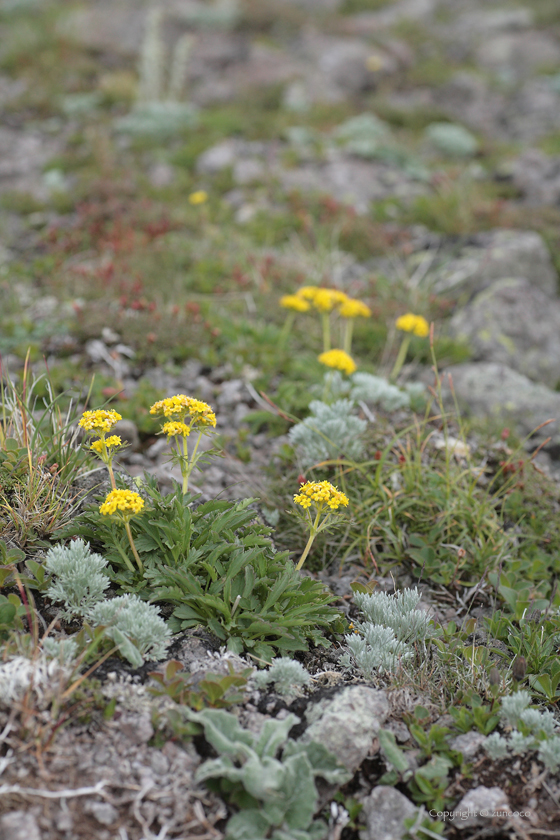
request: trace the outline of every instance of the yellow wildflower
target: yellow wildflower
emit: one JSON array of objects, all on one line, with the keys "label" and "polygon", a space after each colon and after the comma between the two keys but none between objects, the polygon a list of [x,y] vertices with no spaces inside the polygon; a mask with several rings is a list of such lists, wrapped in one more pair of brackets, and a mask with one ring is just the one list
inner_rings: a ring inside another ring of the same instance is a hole
[{"label": "yellow wildflower", "polygon": [[216,418],[210,406],[204,402],[183,394],[179,394],[156,402],[150,409],[150,414],[163,414],[166,418],[170,418],[182,423],[187,415],[191,417],[194,423],[201,425],[216,426]]},{"label": "yellow wildflower", "polygon": [[334,349],[320,354],[318,360],[323,364],[329,367],[340,370],[346,374],[349,375],[355,372],[357,368],[356,364],[350,355],[344,351],[339,349]]},{"label": "yellow wildflower", "polygon": [[181,422],[171,421],[164,424],[161,431],[169,437],[179,435],[185,437],[189,435],[191,430],[190,426]]},{"label": "yellow wildflower", "polygon": [[104,434],[110,431],[122,417],[119,413],[113,410],[94,410],[84,412],[78,424],[82,428],[87,432],[91,432],[99,434]]},{"label": "yellow wildflower", "polygon": [[121,436],[113,435],[105,439],[102,439],[95,441],[91,444],[90,449],[91,449],[98,454],[102,453],[104,451],[104,447],[109,448],[120,446],[122,443]]},{"label": "yellow wildflower", "polygon": [[319,291],[319,287],[315,286],[304,286],[296,291],[296,296],[304,300],[309,301],[313,301],[315,294]]},{"label": "yellow wildflower", "polygon": [[102,515],[112,515],[118,512],[125,518],[129,518],[134,515],[139,513],[144,507],[144,501],[138,493],[130,490],[117,489],[110,492],[107,496],[105,502],[101,505],[99,510]]},{"label": "yellow wildflower", "polygon": [[[293,496],[294,502],[302,507],[305,512],[303,519],[309,531],[309,537],[302,554],[296,566],[297,571],[301,568],[311,548],[317,533],[331,527],[333,514],[341,506],[346,507],[349,503],[348,497],[329,482],[325,480],[320,482],[307,482],[302,485],[299,493]],[[314,519],[312,513],[308,510],[313,505],[315,509]]]},{"label": "yellow wildflower", "polygon": [[188,198],[189,203],[194,206],[204,204],[208,199],[208,195],[206,191],[202,190],[198,190],[190,194]]},{"label": "yellow wildflower", "polygon": [[424,337],[428,336],[430,329],[429,324],[424,317],[408,313],[397,318],[396,325],[397,329],[408,332],[420,337]]},{"label": "yellow wildflower", "polygon": [[345,301],[347,297],[344,293],[336,290],[321,288],[316,292],[312,302],[313,306],[321,312],[330,312],[336,305]]},{"label": "yellow wildflower", "polygon": [[310,304],[303,298],[296,295],[286,295],[280,298],[280,305],[285,308],[298,312],[307,312],[310,308]]},{"label": "yellow wildflower", "polygon": [[305,509],[310,507],[312,503],[318,508],[322,508],[325,504],[332,510],[336,510],[341,506],[347,506],[349,501],[346,495],[338,490],[329,481],[323,481],[319,482],[306,482],[300,489],[300,493],[293,496],[295,502]]},{"label": "yellow wildflower", "polygon": [[371,317],[371,310],[366,304],[361,301],[350,298],[346,298],[346,300],[342,302],[338,310],[340,315],[345,318],[366,317]]}]

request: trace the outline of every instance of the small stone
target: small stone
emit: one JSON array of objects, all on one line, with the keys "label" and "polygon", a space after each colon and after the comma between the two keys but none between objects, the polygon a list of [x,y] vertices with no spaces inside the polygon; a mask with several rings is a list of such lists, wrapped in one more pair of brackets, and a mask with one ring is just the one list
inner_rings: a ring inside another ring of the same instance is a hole
[{"label": "small stone", "polygon": [[149,715],[131,715],[129,716],[123,716],[120,720],[120,729],[123,735],[136,744],[142,744],[147,743],[153,736],[154,732]]},{"label": "small stone", "polygon": [[302,737],[303,742],[318,741],[338,757],[339,761],[351,772],[355,771],[366,757],[371,749],[373,741],[389,711],[389,706],[385,692],[366,686],[351,686],[340,691],[332,698],[322,700],[306,709],[306,717],[310,725]]},{"label": "small stone", "polygon": [[132,420],[126,419],[122,419],[115,425],[114,433],[120,436],[123,442],[128,444],[132,450],[138,450],[140,443],[138,429],[136,425]]},{"label": "small stone", "polygon": [[92,801],[84,803],[84,810],[89,813],[101,824],[107,826],[111,825],[118,819],[119,813],[117,809],[114,806],[107,802]]},{"label": "small stone", "polygon": [[376,786],[364,801],[363,815],[366,821],[367,829],[360,831],[360,840],[401,840],[409,831],[404,824],[405,819],[413,818],[416,814],[417,809],[414,804],[395,788],[387,786]]},{"label": "small stone", "polygon": [[68,832],[72,830],[74,823],[73,816],[69,810],[60,810],[54,819],[55,824],[57,829],[62,832]]},{"label": "small stone", "polygon": [[234,165],[238,155],[238,149],[235,140],[227,140],[211,147],[201,154],[197,160],[196,168],[199,173],[204,174],[214,174]]},{"label": "small stone", "polygon": [[489,824],[489,818],[499,816],[498,812],[503,812],[503,816],[507,817],[512,808],[504,791],[497,787],[489,788],[482,785],[468,792],[455,807],[455,811],[467,816],[461,816],[461,827],[471,827]]},{"label": "small stone", "polygon": [[13,811],[7,813],[0,817],[0,836],[1,840],[41,840],[41,832],[34,816],[28,812],[20,811]]},{"label": "small stone", "polygon": [[471,731],[460,735],[453,739],[450,743],[452,749],[461,752],[465,759],[472,759],[487,738],[481,733],[475,731]]}]

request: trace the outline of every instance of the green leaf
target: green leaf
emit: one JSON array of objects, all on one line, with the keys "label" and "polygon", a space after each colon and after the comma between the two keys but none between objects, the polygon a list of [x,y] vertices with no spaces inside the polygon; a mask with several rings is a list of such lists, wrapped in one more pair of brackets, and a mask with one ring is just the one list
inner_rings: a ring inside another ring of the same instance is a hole
[{"label": "green leaf", "polygon": [[9,603],[0,604],[0,624],[8,625],[12,624],[14,619],[16,615],[16,608],[13,604]]},{"label": "green leaf", "polygon": [[409,764],[403,752],[397,745],[395,735],[388,730],[380,729],[377,736],[379,740],[381,748],[386,758],[395,769],[400,773],[406,772],[409,768]]}]

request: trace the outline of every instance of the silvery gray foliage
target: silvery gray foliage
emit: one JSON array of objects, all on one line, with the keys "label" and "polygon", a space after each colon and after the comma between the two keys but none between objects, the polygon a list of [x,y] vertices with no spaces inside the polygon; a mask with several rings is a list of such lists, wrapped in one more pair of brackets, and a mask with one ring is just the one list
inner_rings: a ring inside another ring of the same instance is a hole
[{"label": "silvery gray foliage", "polygon": [[0,665],[0,707],[4,705],[10,707],[14,701],[20,700],[28,690],[32,690],[37,702],[41,704],[59,690],[59,686],[67,680],[74,669],[74,665],[62,662],[60,660],[51,658],[43,652],[31,659],[23,656],[15,656]]},{"label": "silvery gray foliage", "polygon": [[560,765],[560,737],[555,736],[545,741],[541,742],[538,752],[538,756],[548,770],[555,772]]},{"label": "silvery gray foliage", "polygon": [[44,652],[49,658],[57,660],[63,664],[72,664],[76,659],[78,652],[78,645],[76,641],[71,638],[55,639],[49,636],[43,639],[41,644]]},{"label": "silvery gray foliage", "polygon": [[389,383],[385,378],[364,372],[356,372],[350,378],[343,377],[339,371],[334,370],[326,373],[323,386],[314,389],[317,394],[326,392],[331,400],[349,399],[356,403],[361,401],[377,406],[386,411],[394,411],[411,406],[411,402],[420,400],[425,392],[425,387],[422,383],[416,382],[406,383],[402,388]]},{"label": "silvery gray foliage", "polygon": [[301,695],[302,689],[308,685],[311,679],[310,674],[301,663],[287,657],[281,657],[274,660],[268,669],[256,673],[253,678],[257,688],[263,689],[268,685],[273,683],[276,692],[286,698],[292,698]]},{"label": "silvery gray foliage", "polygon": [[387,411],[393,411],[410,406],[410,394],[389,383],[382,377],[363,372],[357,372],[352,377],[352,386],[349,394],[354,401],[362,401],[376,405]]},{"label": "silvery gray foliage", "polygon": [[428,638],[435,636],[435,628],[429,616],[425,611],[415,609],[421,597],[418,588],[403,590],[393,595],[380,592],[368,594],[356,592],[354,596],[355,604],[363,614],[367,621],[374,625],[382,625],[392,629],[398,641],[410,643],[423,642]]},{"label": "silvery gray foliage", "polygon": [[508,755],[508,741],[498,733],[494,732],[485,739],[484,747],[490,758],[495,761],[500,760]]},{"label": "silvery gray foliage", "polygon": [[531,697],[528,692],[522,690],[503,698],[500,714],[505,723],[514,728],[507,738],[495,733],[487,737],[483,746],[491,759],[500,760],[510,754],[521,755],[532,749],[538,750],[538,756],[548,770],[555,772],[560,765],[560,737],[554,733],[558,730],[558,724],[554,715],[549,711],[541,711],[529,708]]},{"label": "silvery gray foliage", "polygon": [[171,631],[159,614],[159,608],[143,601],[135,595],[126,594],[112,599],[98,602],[89,612],[87,618],[94,625],[106,625],[105,634],[117,644],[122,654],[136,667],[143,665],[143,658],[150,660],[159,660],[164,658]]},{"label": "silvery gray foliage", "polygon": [[316,399],[310,403],[311,415],[303,421],[290,429],[289,436],[291,443],[299,449],[303,466],[308,466],[327,459],[334,459],[342,455],[350,459],[357,460],[362,456],[364,448],[360,437],[368,426],[365,421],[352,414],[354,406],[353,401],[342,399],[329,405]]},{"label": "silvery gray foliage", "polygon": [[399,642],[391,628],[368,624],[362,626],[364,636],[357,633],[345,636],[345,640],[354,663],[362,673],[366,679],[370,679],[374,672],[393,672],[397,669],[399,662],[411,658],[413,652],[404,642]]},{"label": "silvery gray foliage", "polygon": [[531,700],[531,695],[526,691],[522,690],[503,698],[500,715],[509,726],[517,726],[521,715],[529,707]]},{"label": "silvery gray foliage", "polygon": [[52,601],[64,603],[63,617],[84,616],[101,599],[110,582],[104,571],[108,565],[107,560],[100,555],[91,552],[89,544],[78,538],[67,546],[59,545],[53,546],[47,553],[45,559],[45,567],[56,579],[50,582],[46,594]]},{"label": "silvery gray foliage", "polygon": [[424,642],[438,633],[427,612],[415,609],[421,596],[415,587],[392,595],[380,592],[369,594],[355,592],[354,601],[366,620],[355,622],[355,633],[345,636],[350,657],[346,657],[346,663],[356,665],[368,680],[374,672],[394,672],[400,663],[411,659],[414,654],[411,644]]}]

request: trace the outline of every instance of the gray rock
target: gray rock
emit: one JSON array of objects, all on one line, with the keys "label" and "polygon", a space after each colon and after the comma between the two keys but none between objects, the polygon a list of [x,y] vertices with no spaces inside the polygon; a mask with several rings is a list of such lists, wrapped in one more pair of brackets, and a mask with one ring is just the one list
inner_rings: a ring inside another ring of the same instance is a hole
[{"label": "gray rock", "polygon": [[357,213],[364,214],[369,212],[371,202],[390,197],[398,197],[406,201],[426,192],[426,187],[408,176],[400,169],[384,162],[360,160],[333,149],[326,162],[305,163],[294,169],[277,168],[275,172],[285,190],[296,189],[306,193],[329,193],[339,202],[353,206]]},{"label": "gray rock", "polygon": [[139,745],[147,743],[153,736],[154,732],[149,715],[145,714],[137,715],[125,715],[121,718],[119,727],[121,732],[131,741],[135,744]]},{"label": "gray rock", "polygon": [[233,170],[233,178],[236,184],[241,185],[249,184],[263,179],[266,173],[264,161],[258,158],[252,158],[237,161],[234,165]]},{"label": "gray rock", "polygon": [[[456,365],[447,368],[443,380],[444,398],[451,406],[452,397],[447,384],[447,374],[451,375],[456,396],[461,406],[475,416],[490,417],[513,422],[522,436],[528,435],[541,424],[550,419],[560,418],[560,394],[539,383],[535,383],[522,374],[502,364],[481,362]],[[535,447],[547,437],[552,435],[552,445],[557,448],[560,444],[560,434],[557,421],[541,429],[530,441],[531,448]]]},{"label": "gray rock", "polygon": [[338,10],[345,0],[277,0],[279,5],[283,5],[297,7],[307,12],[334,12]]},{"label": "gray rock", "polygon": [[550,205],[560,205],[560,156],[550,157],[538,149],[532,148],[526,150],[517,158],[506,166],[504,175],[511,177],[514,186],[522,192],[524,198],[528,204],[535,205],[543,204]]},{"label": "gray rock", "polygon": [[364,801],[363,815],[366,821],[367,829],[360,831],[360,840],[401,840],[409,831],[404,824],[404,820],[415,817],[417,809],[414,804],[395,788],[386,786],[376,786]]},{"label": "gray rock", "polygon": [[379,77],[394,73],[399,68],[399,63],[395,56],[377,47],[373,48],[360,39],[332,37],[309,30],[304,35],[304,49],[319,75],[325,89],[326,98],[332,98],[332,87],[344,95],[361,93],[374,88]]},{"label": "gray rock", "polygon": [[450,297],[467,299],[487,288],[496,280],[514,277],[526,279],[530,285],[550,296],[556,295],[558,280],[547,248],[541,236],[534,231],[506,230],[499,229],[475,237],[476,244],[465,247],[456,259],[439,269],[431,278],[432,290]]},{"label": "gray rock", "polygon": [[233,165],[237,158],[239,150],[239,143],[235,140],[226,140],[211,147],[201,154],[197,160],[196,168],[199,173],[206,174],[212,174],[220,171]]},{"label": "gray rock", "polygon": [[100,824],[107,826],[111,825],[119,818],[119,812],[114,806],[107,802],[93,801],[89,801],[84,804],[84,811],[91,814]]},{"label": "gray rock", "polygon": [[454,811],[469,815],[465,817],[461,816],[460,826],[465,828],[495,823],[491,816],[500,811],[504,812],[503,816],[507,817],[511,809],[507,795],[498,787],[489,788],[484,786],[480,786],[468,792],[455,807]]},{"label": "gray rock", "polygon": [[526,29],[532,25],[534,18],[534,13],[532,9],[524,7],[514,8],[495,8],[489,9],[479,8],[465,12],[459,16],[453,23],[458,35],[464,37],[465,33],[485,35]]},{"label": "gray rock", "polygon": [[471,731],[460,735],[451,740],[450,747],[454,750],[461,752],[464,758],[468,760],[472,759],[486,740],[486,736],[479,732]]},{"label": "gray rock", "polygon": [[470,301],[465,307],[457,311],[450,321],[451,332],[456,337],[467,341],[473,352],[474,359],[489,362],[500,362],[554,389],[560,381],[560,300],[552,299],[540,289],[533,286],[525,279],[512,278],[496,281]]},{"label": "gray rock", "polygon": [[337,756],[340,762],[352,773],[358,768],[370,750],[374,739],[389,711],[389,706],[385,692],[361,685],[345,688],[331,698],[321,700],[307,708],[306,717],[310,724],[302,737],[305,742],[314,740],[321,743]]},{"label": "gray rock", "polygon": [[548,64],[555,65],[560,62],[560,46],[553,36],[536,30],[530,30],[523,32],[507,33],[495,35],[480,45],[476,52],[477,62],[483,67],[496,71],[505,70],[511,73],[512,79],[527,75]]},{"label": "gray rock", "polygon": [[23,811],[12,811],[4,814],[0,818],[0,836],[1,840],[41,840],[41,833],[35,818],[31,813]]},{"label": "gray rock", "polygon": [[114,432],[122,438],[123,442],[128,444],[132,450],[138,450],[140,443],[138,429],[133,420],[123,418],[116,424]]}]

